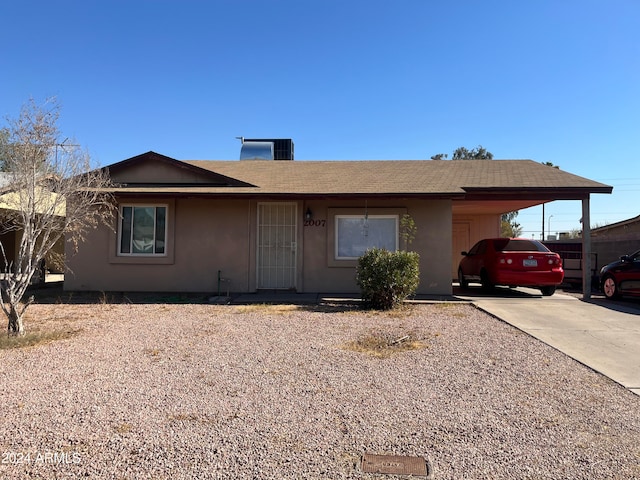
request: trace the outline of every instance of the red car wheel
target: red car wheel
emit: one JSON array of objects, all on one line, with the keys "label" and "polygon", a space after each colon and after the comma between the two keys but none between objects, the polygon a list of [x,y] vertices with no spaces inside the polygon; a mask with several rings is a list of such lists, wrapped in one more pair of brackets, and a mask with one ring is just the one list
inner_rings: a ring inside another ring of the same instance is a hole
[{"label": "red car wheel", "polygon": [[556,290],[556,286],[543,286],[545,287],[541,287],[541,292],[543,296],[550,296],[554,294]]},{"label": "red car wheel", "polygon": [[603,281],[602,288],[604,294],[606,298],[611,299],[618,297],[619,295],[618,289],[614,278],[610,276],[606,276]]},{"label": "red car wheel", "polygon": [[494,288],[494,284],[490,282],[488,273],[487,271],[483,269],[480,274],[482,288],[485,290],[490,290]]}]

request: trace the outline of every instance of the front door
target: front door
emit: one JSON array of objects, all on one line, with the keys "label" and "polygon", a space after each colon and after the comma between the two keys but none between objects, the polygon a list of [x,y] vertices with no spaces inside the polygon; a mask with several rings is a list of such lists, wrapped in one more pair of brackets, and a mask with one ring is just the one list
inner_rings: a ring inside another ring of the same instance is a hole
[{"label": "front door", "polygon": [[296,262],[297,244],[296,240],[297,224],[297,205],[293,203],[258,203],[257,256],[257,288],[262,289],[296,289]]}]

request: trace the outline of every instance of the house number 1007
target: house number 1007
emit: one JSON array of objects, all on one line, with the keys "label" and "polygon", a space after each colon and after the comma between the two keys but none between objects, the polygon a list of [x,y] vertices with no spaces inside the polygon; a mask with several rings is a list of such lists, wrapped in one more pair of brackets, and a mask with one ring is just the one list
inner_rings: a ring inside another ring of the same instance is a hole
[{"label": "house number 1007", "polygon": [[326,220],[305,220],[304,222],[304,226],[307,227],[307,226],[324,227],[326,223]]}]

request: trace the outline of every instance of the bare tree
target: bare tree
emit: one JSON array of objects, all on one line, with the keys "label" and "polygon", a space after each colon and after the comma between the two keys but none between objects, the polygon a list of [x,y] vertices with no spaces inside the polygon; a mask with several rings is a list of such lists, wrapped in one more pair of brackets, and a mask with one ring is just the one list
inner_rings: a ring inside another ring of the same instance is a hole
[{"label": "bare tree", "polygon": [[32,98],[22,109],[18,119],[9,119],[8,137],[2,150],[2,163],[5,171],[3,193],[0,197],[0,227],[2,233],[15,232],[16,238],[15,252],[7,252],[0,241],[2,259],[1,306],[8,319],[8,334],[21,335],[25,332],[23,315],[34,299],[22,300],[35,274],[40,269],[47,255],[51,253],[55,244],[63,239],[77,247],[88,231],[103,223],[109,223],[113,215],[113,201],[108,189],[110,183],[106,169],[91,169],[89,154],[67,139],[60,141],[61,136],[57,126],[60,108],[55,99],[49,100],[39,107]]}]

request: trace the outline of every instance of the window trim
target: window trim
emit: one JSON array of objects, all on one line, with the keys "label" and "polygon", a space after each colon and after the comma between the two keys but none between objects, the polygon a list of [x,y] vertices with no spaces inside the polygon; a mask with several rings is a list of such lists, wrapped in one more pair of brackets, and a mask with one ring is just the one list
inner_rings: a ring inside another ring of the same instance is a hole
[{"label": "window trim", "polygon": [[[114,219],[112,234],[108,235],[109,241],[109,252],[108,261],[112,264],[174,264],[175,256],[175,213],[176,203],[175,199],[151,199],[143,201],[139,201],[133,198],[122,198],[118,200],[118,207],[117,214]],[[155,206],[162,206],[166,207],[165,223],[165,254],[120,254],[120,246],[122,222],[122,207],[126,206],[136,207]]]},{"label": "window trim", "polygon": [[[118,229],[117,250],[117,255],[124,257],[166,257],[167,245],[168,225],[167,218],[169,209],[167,204],[158,203],[140,204],[128,204],[124,203],[119,205]],[[154,234],[153,245],[154,251],[150,253],[138,252],[133,252],[133,220],[135,216],[134,212],[136,208],[154,208]],[[122,252],[122,241],[123,229],[124,209],[127,208],[132,208],[131,231],[131,239],[130,248],[131,252]],[[156,237],[158,232],[156,223],[157,221],[157,208],[165,208],[164,243],[163,253],[155,253],[156,244]]]},{"label": "window trim", "polygon": [[[366,208],[368,216],[377,215],[396,215],[400,220],[403,215],[408,213],[407,207],[399,206],[388,207],[384,206],[369,205],[367,209],[364,204],[355,206],[327,207],[326,255],[327,268],[356,268],[359,260],[336,260],[335,257],[336,252],[335,215],[354,215],[363,218]],[[398,235],[399,233],[399,225],[398,227]]]}]

